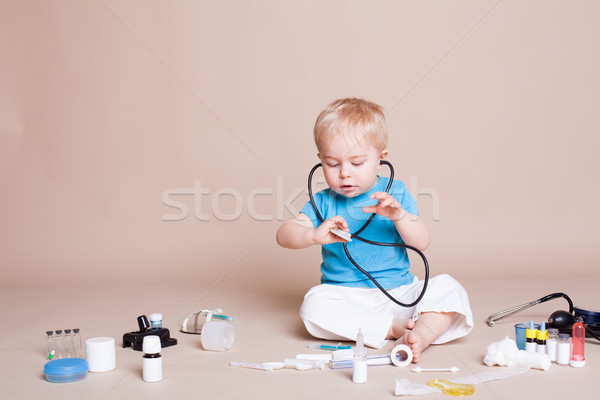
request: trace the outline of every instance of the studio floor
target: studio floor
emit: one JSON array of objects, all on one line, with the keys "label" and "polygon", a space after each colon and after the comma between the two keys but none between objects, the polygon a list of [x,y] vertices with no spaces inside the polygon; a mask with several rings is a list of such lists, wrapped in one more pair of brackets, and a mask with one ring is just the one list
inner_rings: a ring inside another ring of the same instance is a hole
[{"label": "studio floor", "polygon": [[[504,367],[487,367],[482,361],[487,345],[506,336],[514,337],[514,323],[545,320],[553,310],[566,309],[566,301],[558,299],[539,305],[502,320],[490,328],[485,322],[487,316],[497,311],[533,300],[553,292],[566,292],[578,307],[597,310],[597,297],[594,288],[598,280],[594,276],[560,277],[538,276],[513,278],[466,275],[457,276],[469,293],[475,319],[475,328],[469,336],[444,345],[433,346],[425,351],[419,364],[422,368],[459,367],[458,373],[413,373],[410,367],[402,368],[387,366],[369,367],[367,384],[353,384],[350,370],[318,370],[300,371],[289,369],[267,372],[231,367],[230,361],[262,362],[277,361],[301,353],[322,351],[307,349],[307,344],[319,342],[307,334],[297,314],[307,282],[294,283],[292,279],[278,279],[250,284],[244,276],[232,275],[213,282],[173,285],[139,285],[133,282],[109,285],[56,287],[5,288],[0,295],[4,339],[1,344],[3,361],[0,365],[0,379],[2,399],[36,398],[55,399],[155,399],[178,398],[236,399],[245,397],[267,399],[341,398],[345,399],[394,398],[395,379],[407,378],[416,383],[424,383],[435,377],[450,379]],[[598,341],[586,341],[586,367],[579,369],[554,365],[547,371],[531,370],[521,376],[477,385],[473,399],[551,398],[566,398],[575,394],[581,399],[594,398],[597,391],[591,384],[600,368],[600,347]],[[45,331],[79,327],[84,339],[102,336],[114,337],[116,341],[116,368],[110,372],[92,373],[83,381],[63,384],[47,383],[42,373],[45,362]],[[142,353],[122,346],[122,334],[137,329],[137,315],[162,312],[164,325],[178,341],[178,345],[162,349],[164,380],[158,383],[145,383],[142,379]],[[199,336],[181,333],[179,329],[185,316],[201,308],[223,307],[225,313],[236,317],[237,330],[234,348],[225,352],[203,351]],[[393,346],[391,342],[381,351],[369,349],[369,354],[389,352]],[[415,396],[423,399],[441,398],[442,394]]]}]

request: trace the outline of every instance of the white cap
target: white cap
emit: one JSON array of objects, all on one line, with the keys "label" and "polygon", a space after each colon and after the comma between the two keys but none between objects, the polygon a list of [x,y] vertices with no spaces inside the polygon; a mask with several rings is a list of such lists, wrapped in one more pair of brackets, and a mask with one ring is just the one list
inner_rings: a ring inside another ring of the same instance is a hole
[{"label": "white cap", "polygon": [[161,350],[161,344],[160,337],[156,335],[148,335],[150,336],[145,336],[143,340],[142,349],[143,353],[148,354],[152,354],[159,353]]},{"label": "white cap", "polygon": [[162,314],[158,313],[152,313],[154,314],[150,314],[149,319],[151,321],[161,321],[162,319]]}]

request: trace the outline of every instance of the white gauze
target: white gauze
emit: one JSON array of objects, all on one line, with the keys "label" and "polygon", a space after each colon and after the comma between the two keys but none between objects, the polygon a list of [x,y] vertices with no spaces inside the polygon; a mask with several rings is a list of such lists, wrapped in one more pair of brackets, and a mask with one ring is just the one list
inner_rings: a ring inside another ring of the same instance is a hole
[{"label": "white gauze", "polygon": [[529,353],[518,349],[515,341],[505,336],[505,339],[494,342],[487,346],[487,352],[483,360],[486,365],[491,366],[496,365],[510,367],[521,367],[545,370],[549,369],[551,365],[550,357],[546,354],[542,353]]},{"label": "white gauze", "polygon": [[503,339],[495,342],[490,343],[487,347],[487,352],[483,361],[488,366],[492,366],[496,365],[503,366],[512,366],[516,364],[519,351],[515,341],[511,339],[508,336]]}]

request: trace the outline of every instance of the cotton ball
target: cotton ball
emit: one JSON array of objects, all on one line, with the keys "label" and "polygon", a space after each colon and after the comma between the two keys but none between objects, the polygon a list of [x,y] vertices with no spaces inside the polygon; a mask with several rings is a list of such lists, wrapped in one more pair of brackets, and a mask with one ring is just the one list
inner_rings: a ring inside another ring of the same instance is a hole
[{"label": "cotton ball", "polygon": [[483,360],[486,365],[491,366],[495,365],[504,366],[513,366],[517,361],[519,350],[515,341],[511,339],[508,336],[503,339],[492,343],[487,346],[487,352]]}]

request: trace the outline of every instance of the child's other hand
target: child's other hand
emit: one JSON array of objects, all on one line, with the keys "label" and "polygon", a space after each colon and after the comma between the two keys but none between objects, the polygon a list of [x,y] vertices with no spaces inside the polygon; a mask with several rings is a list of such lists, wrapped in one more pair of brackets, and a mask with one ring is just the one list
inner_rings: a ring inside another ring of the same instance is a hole
[{"label": "child's other hand", "polygon": [[319,227],[315,229],[313,235],[313,239],[316,244],[328,244],[336,242],[345,242],[347,241],[330,232],[333,229],[340,229],[349,232],[348,223],[340,216],[335,216],[324,221]]},{"label": "child's other hand", "polygon": [[374,205],[370,206],[363,207],[362,211],[366,213],[375,213],[382,216],[386,217],[393,221],[396,221],[400,219],[404,216],[405,210],[402,209],[400,204],[393,196],[388,193],[382,192],[376,192],[370,197],[373,199],[377,199],[378,203]]}]

